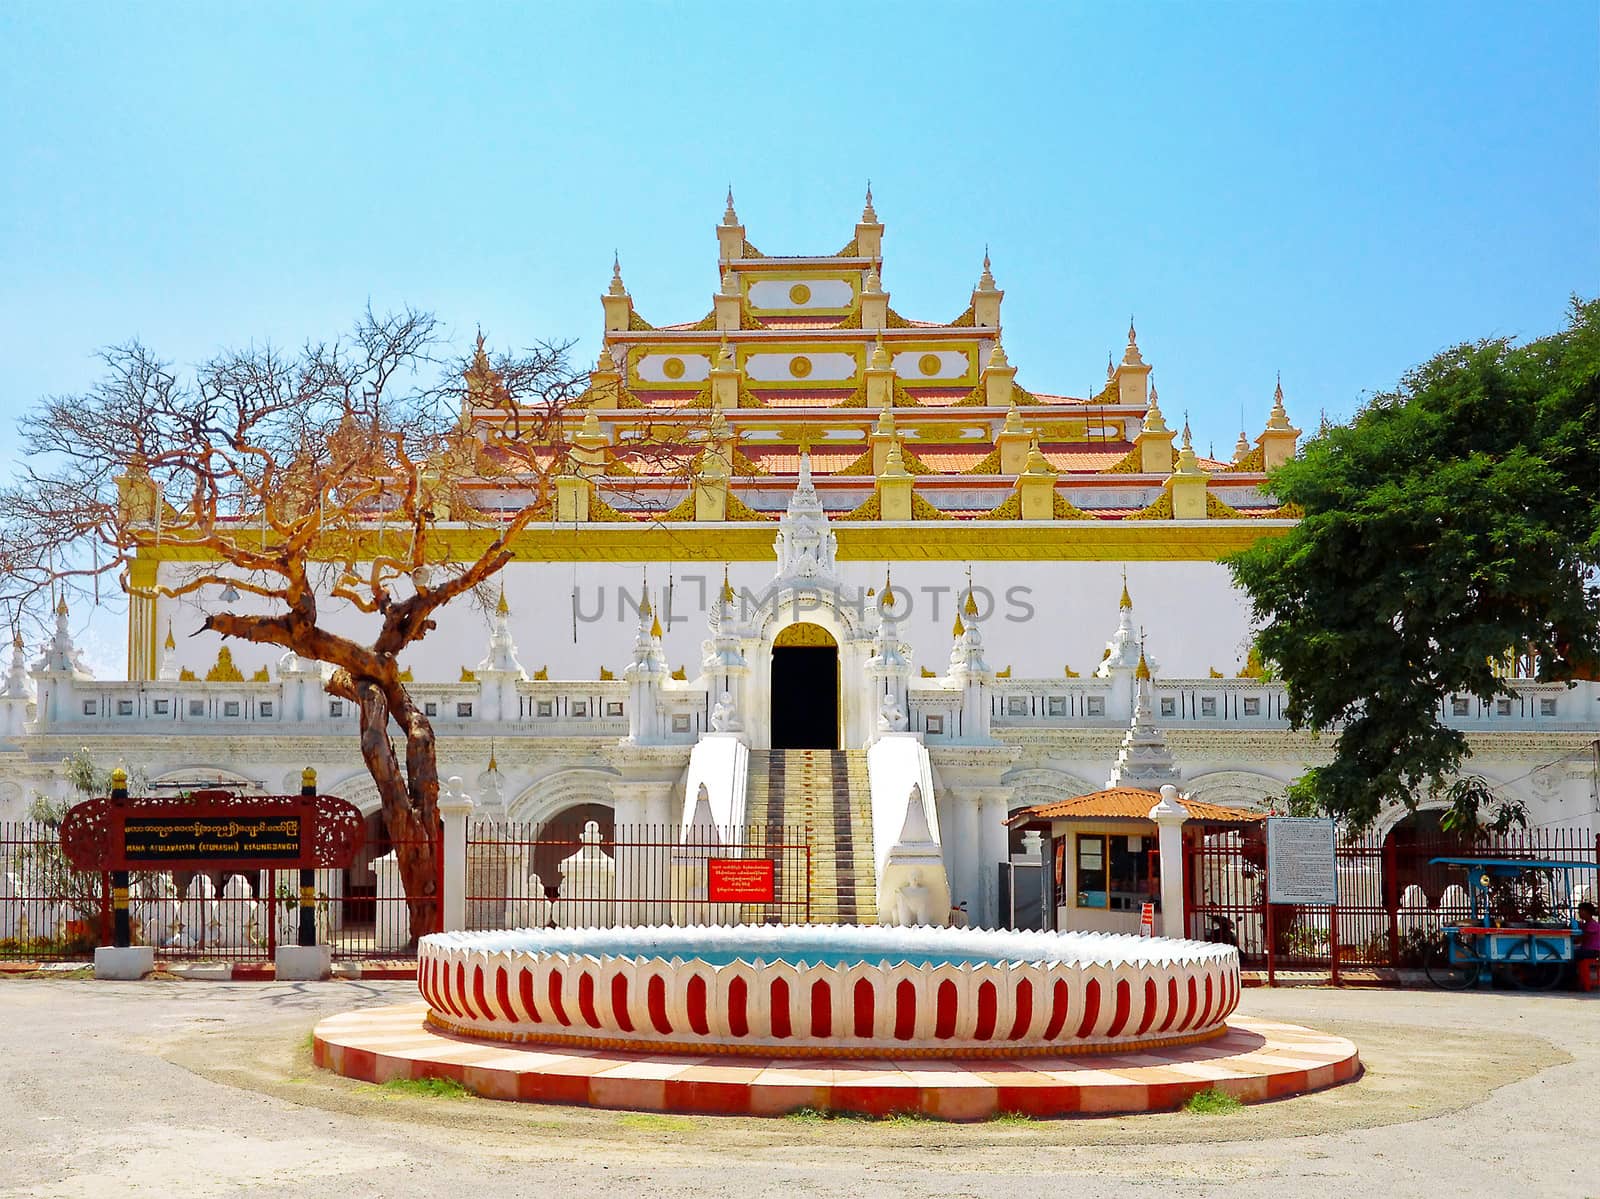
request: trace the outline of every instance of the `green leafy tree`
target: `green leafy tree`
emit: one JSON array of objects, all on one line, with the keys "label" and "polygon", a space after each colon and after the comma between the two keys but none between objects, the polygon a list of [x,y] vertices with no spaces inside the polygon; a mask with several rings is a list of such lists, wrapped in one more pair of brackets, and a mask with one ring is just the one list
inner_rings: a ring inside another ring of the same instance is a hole
[{"label": "green leafy tree", "polygon": [[[1519,347],[1501,338],[1451,348],[1406,375],[1395,391],[1374,396],[1348,425],[1326,428],[1270,477],[1275,495],[1304,513],[1296,527],[1283,538],[1266,539],[1228,559],[1236,580],[1251,596],[1262,656],[1273,662],[1288,691],[1287,715],[1295,727],[1337,730],[1334,759],[1310,771],[1291,788],[1291,806],[1311,805],[1362,828],[1391,800],[1414,806],[1420,797],[1450,787],[1469,751],[1463,735],[1439,722],[1447,696],[1471,694],[1485,701],[1511,693],[1508,664],[1548,681],[1600,677],[1600,587],[1600,301],[1574,301],[1567,329]],[[1464,826],[1477,827],[1484,797],[1470,787],[1453,789]]]}]

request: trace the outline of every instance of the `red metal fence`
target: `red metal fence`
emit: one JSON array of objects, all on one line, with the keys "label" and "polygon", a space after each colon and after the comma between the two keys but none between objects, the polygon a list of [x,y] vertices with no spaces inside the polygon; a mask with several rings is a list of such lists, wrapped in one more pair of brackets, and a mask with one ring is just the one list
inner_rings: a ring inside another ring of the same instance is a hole
[{"label": "red metal fence", "polygon": [[[812,917],[812,853],[804,829],[767,826],[719,830],[708,826],[602,824],[491,822],[472,823],[467,836],[467,928],[488,930],[508,927],[807,923]],[[712,877],[716,861],[748,864],[771,862],[771,899],[731,901],[719,895]]]},{"label": "red metal fence", "polygon": [[1188,847],[1186,858],[1186,921],[1189,935],[1198,939],[1235,939],[1246,970],[1323,970],[1337,975],[1343,969],[1415,967],[1434,929],[1466,917],[1465,867],[1432,864],[1434,858],[1476,856],[1572,863],[1582,869],[1538,872],[1540,899],[1556,916],[1569,916],[1580,897],[1595,897],[1600,866],[1600,838],[1587,830],[1555,828],[1480,839],[1409,840],[1362,838],[1339,844],[1336,854],[1339,900],[1337,905],[1266,905],[1266,854],[1262,830],[1216,834]]},{"label": "red metal fence", "polygon": [[[298,924],[299,870],[253,870],[244,872],[136,871],[129,878],[129,912],[134,944],[155,946],[163,960],[251,961],[271,960],[279,944],[295,944]],[[0,822],[0,960],[45,961],[90,960],[97,945],[111,945],[111,875],[72,869],[60,849],[59,826],[49,822]],[[410,911],[392,854],[396,847],[380,829],[354,869],[315,871],[318,943],[330,945],[334,959],[405,957],[413,953]],[[433,904],[431,931],[438,929],[439,907]]]}]

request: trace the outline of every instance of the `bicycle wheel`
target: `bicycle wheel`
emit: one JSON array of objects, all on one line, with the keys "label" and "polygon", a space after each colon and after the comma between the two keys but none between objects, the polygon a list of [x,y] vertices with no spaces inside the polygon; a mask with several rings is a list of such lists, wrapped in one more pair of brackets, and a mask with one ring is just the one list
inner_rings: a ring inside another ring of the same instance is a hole
[{"label": "bicycle wheel", "polygon": [[1462,951],[1465,947],[1459,947],[1453,961],[1451,953],[1452,941],[1448,938],[1439,938],[1432,943],[1424,960],[1424,970],[1430,981],[1442,989],[1459,990],[1468,988],[1476,981],[1481,963],[1474,956],[1468,956]]}]

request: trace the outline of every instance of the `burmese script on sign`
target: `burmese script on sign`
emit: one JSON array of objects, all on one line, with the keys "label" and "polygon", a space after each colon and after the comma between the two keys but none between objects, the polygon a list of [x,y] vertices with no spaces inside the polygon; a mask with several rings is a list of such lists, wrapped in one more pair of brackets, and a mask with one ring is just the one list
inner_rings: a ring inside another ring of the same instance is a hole
[{"label": "burmese script on sign", "polygon": [[775,897],[774,861],[767,858],[741,859],[712,858],[708,860],[708,897],[711,902],[773,902]]},{"label": "burmese script on sign", "polygon": [[272,859],[297,860],[301,854],[301,825],[298,816],[251,819],[129,816],[124,823],[124,857],[131,862],[153,863],[201,857],[223,860],[244,859]]}]

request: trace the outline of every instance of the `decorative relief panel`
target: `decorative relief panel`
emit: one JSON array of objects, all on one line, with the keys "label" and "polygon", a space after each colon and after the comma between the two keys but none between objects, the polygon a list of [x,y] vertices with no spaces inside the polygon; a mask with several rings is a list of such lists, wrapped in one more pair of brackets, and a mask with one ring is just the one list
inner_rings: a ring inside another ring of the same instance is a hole
[{"label": "decorative relief panel", "polygon": [[975,382],[977,378],[975,356],[970,349],[918,347],[896,351],[893,355],[893,364],[898,377],[907,382]]},{"label": "decorative relief panel", "polygon": [[703,383],[708,378],[711,367],[711,358],[707,353],[694,351],[645,349],[636,352],[630,361],[630,381],[635,383],[679,386]]},{"label": "decorative relief panel", "polygon": [[850,279],[805,276],[788,278],[766,277],[748,282],[746,289],[747,304],[753,311],[775,313],[845,313],[854,303],[855,287]]},{"label": "decorative relief panel", "polygon": [[746,376],[754,382],[826,386],[854,382],[860,364],[854,354],[839,351],[813,350],[797,347],[791,350],[752,353],[743,363]]}]

